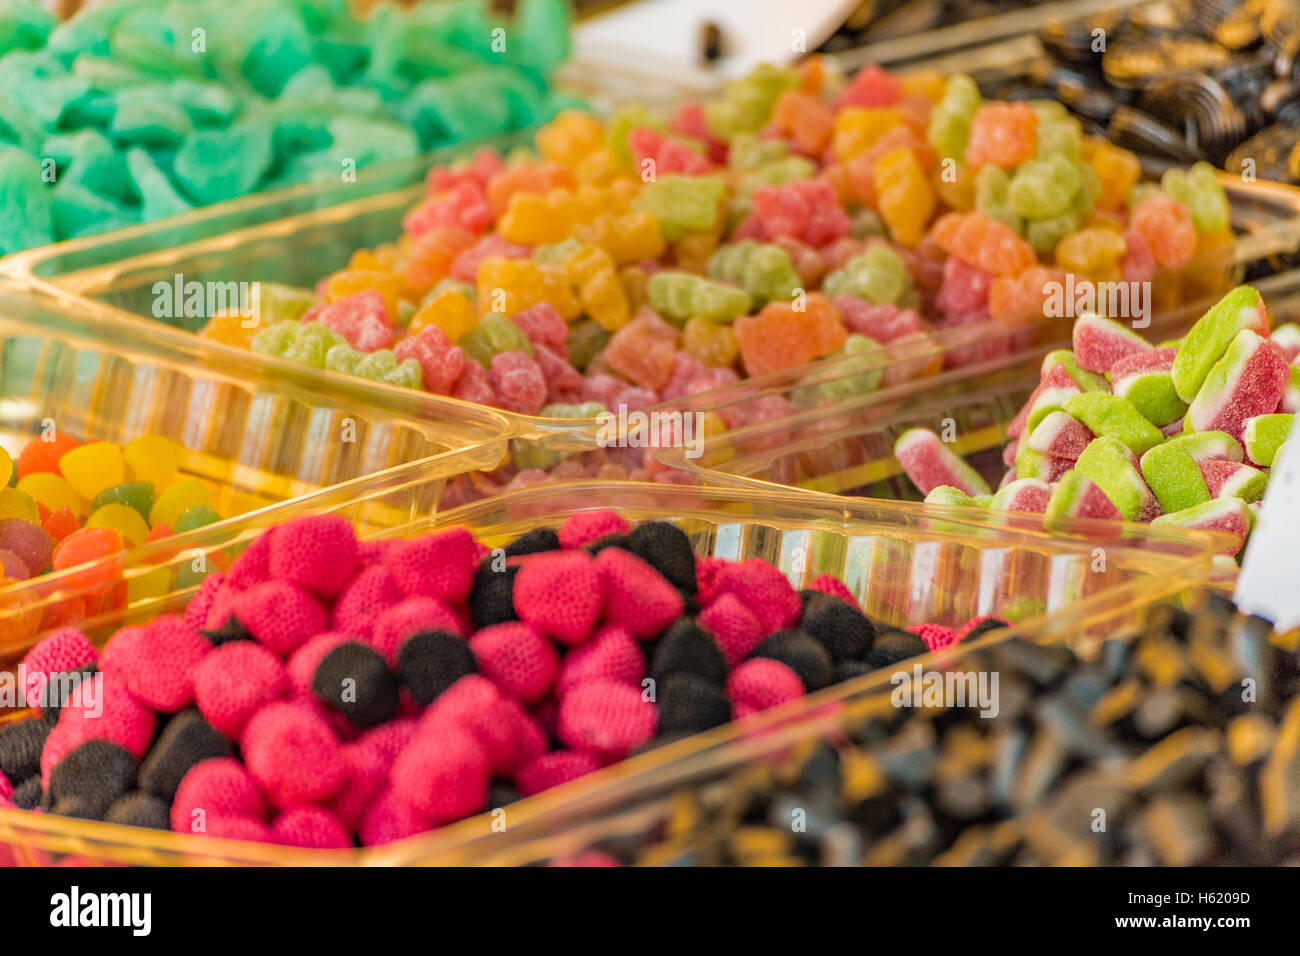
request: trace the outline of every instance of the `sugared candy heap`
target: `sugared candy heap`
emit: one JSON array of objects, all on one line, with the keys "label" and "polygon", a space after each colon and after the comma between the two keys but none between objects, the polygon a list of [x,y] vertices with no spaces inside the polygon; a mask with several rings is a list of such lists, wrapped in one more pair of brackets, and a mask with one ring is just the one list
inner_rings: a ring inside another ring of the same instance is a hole
[{"label": "sugared candy heap", "polygon": [[1235,536],[1234,555],[1244,544],[1268,484],[1270,470],[1300,410],[1300,328],[1288,323],[1272,331],[1264,302],[1255,288],[1244,286],[1230,292],[1198,320],[1183,339],[1155,345],[1119,322],[1089,314],[1075,322],[1072,350],[1050,352],[1043,362],[1041,382],[1009,426],[1011,441],[1003,458],[1010,466],[995,494],[983,477],[951,451],[936,433],[919,427],[905,432],[895,444],[895,456],[928,501],[1061,516],[1104,518],[1225,531]]},{"label": "sugared candy heap", "polygon": [[358,542],[348,521],[333,515],[305,518],[275,527],[252,543],[227,571],[208,576],[184,613],[120,629],[99,654],[80,632],[67,627],[42,640],[24,660],[25,687],[40,716],[0,728],[0,803],[89,819],[316,848],[379,844],[447,824],[582,776],[660,741],[705,730],[1005,624],[986,617],[959,631],[928,623],[904,631],[864,616],[843,582],[822,576],[801,594],[768,562],[696,557],[685,533],[669,523],[630,524],[612,511],[572,515],[557,531],[541,526],[492,551],[458,526],[413,539]]},{"label": "sugared candy heap", "polygon": [[[1058,103],[985,103],[969,78],[890,74],[870,66],[845,83],[814,57],[795,71],[761,67],[708,103],[689,102],[665,123],[642,107],[623,107],[605,119],[566,111],[536,134],[535,153],[498,154],[485,149],[461,164],[431,171],[427,196],[407,213],[398,240],[355,252],[345,269],[325,277],[313,292],[277,289],[253,329],[231,317],[214,318],[202,333],[209,338],[388,384],[409,386],[532,415],[582,418],[602,409],[637,409],[833,356],[865,356],[897,342],[923,357],[910,363],[880,362],[852,386],[859,391],[939,371],[946,357],[932,347],[933,330],[1005,315],[1040,312],[1053,284],[1159,280],[1163,301],[1179,297],[1177,272],[1199,252],[1231,240],[1226,195],[1208,166],[1173,172],[1159,184],[1140,183],[1137,157],[1091,136]],[[783,413],[782,401],[731,405],[721,414],[730,427]],[[946,356],[953,364],[984,360],[1013,348],[1006,334]]]},{"label": "sugared candy heap", "polygon": [[183,447],[170,438],[154,435],[139,436],[123,446],[107,441],[82,441],[52,430],[28,441],[15,460],[0,448],[0,476],[7,487],[0,487],[0,563],[5,581],[23,581],[51,570],[62,570],[159,539],[220,521],[210,490],[201,479],[180,475]]}]

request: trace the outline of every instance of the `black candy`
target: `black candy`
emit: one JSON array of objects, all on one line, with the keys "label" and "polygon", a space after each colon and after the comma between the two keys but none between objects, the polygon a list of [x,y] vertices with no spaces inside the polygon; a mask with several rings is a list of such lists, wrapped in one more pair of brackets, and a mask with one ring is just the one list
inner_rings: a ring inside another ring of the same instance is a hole
[{"label": "black candy", "polygon": [[472,622],[476,630],[497,624],[518,620],[513,603],[513,589],[518,567],[509,565],[499,570],[493,568],[492,559],[488,558],[481,563],[476,572],[473,587],[468,603]]},{"label": "black candy", "polygon": [[700,627],[693,619],[683,618],[674,623],[657,643],[652,661],[651,673],[658,682],[671,674],[680,673],[692,674],[719,688],[725,684],[728,673],[726,658],[711,635]]},{"label": "black candy", "polygon": [[363,729],[373,727],[394,717],[399,707],[399,681],[378,652],[362,643],[348,641],[333,649],[320,661],[312,680],[312,690],[318,700],[342,714],[352,725]]},{"label": "black candy", "polygon": [[676,673],[658,683],[656,698],[658,710],[660,735],[689,734],[701,732],[726,723],[731,719],[731,703],[721,690],[694,674]]},{"label": "black candy", "polygon": [[905,660],[927,652],[928,648],[923,639],[919,636],[906,631],[892,628],[880,633],[865,657],[865,661],[872,669],[890,666]]},{"label": "black candy", "polygon": [[53,769],[50,775],[50,794],[55,812],[59,812],[57,808],[66,801],[73,800],[77,806],[75,815],[93,819],[101,819],[109,806],[135,786],[138,768],[138,761],[129,751],[106,740],[89,740],[67,754]]},{"label": "black candy", "polygon": [[458,636],[445,631],[428,631],[415,634],[404,643],[399,654],[399,677],[418,705],[426,706],[461,677],[478,672],[476,661],[466,642]]},{"label": "black candy", "polygon": [[200,630],[201,634],[215,646],[220,646],[226,643],[242,640],[253,640],[253,635],[240,623],[235,615],[231,613],[217,629]]},{"label": "black candy", "polygon": [[858,610],[841,599],[831,595],[821,594],[809,598],[800,622],[800,629],[817,639],[827,650],[836,662],[860,660],[870,648],[877,636],[877,629],[873,622]]},{"label": "black candy", "polygon": [[646,522],[634,529],[628,537],[628,543],[632,551],[661,573],[673,586],[686,593],[694,594],[698,588],[695,557],[689,538],[680,528],[666,522]]},{"label": "black candy", "polygon": [[112,804],[104,816],[106,822],[129,826],[166,830],[171,829],[169,804],[156,796],[140,791],[135,791],[122,797]]},{"label": "black candy", "polygon": [[52,727],[49,722],[33,720],[21,720],[0,728],[0,772],[16,787],[39,773],[41,755],[47,737]]},{"label": "black candy", "polygon": [[799,676],[807,692],[811,693],[830,685],[834,677],[834,667],[831,655],[824,646],[802,630],[786,629],[777,632],[764,639],[753,652],[752,657],[767,657],[783,663]]},{"label": "black candy", "polygon": [[206,759],[230,756],[232,745],[225,736],[210,726],[196,708],[191,708],[174,716],[160,734],[141,764],[139,774],[139,789],[170,804],[183,777],[196,764]]},{"label": "black candy", "polygon": [[516,538],[503,548],[504,553],[511,557],[557,550],[561,547],[557,532],[550,528],[540,527],[532,529]]}]

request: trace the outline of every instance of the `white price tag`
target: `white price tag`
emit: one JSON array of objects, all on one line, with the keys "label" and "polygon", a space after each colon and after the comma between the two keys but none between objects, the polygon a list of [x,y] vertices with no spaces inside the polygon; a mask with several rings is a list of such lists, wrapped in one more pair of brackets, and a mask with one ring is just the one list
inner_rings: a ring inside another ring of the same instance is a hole
[{"label": "white price tag", "polygon": [[1274,462],[1264,500],[1249,542],[1236,589],[1236,601],[1242,611],[1261,616],[1273,622],[1281,632],[1300,626],[1300,435],[1293,431]]}]

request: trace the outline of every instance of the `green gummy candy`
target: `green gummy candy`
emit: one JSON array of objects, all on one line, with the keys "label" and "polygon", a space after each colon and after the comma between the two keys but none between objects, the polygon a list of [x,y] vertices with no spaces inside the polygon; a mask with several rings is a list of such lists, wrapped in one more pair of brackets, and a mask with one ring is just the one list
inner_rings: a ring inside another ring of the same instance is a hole
[{"label": "green gummy candy", "polygon": [[457,342],[465,355],[485,367],[489,367],[493,356],[502,352],[519,349],[532,356],[532,347],[525,333],[507,317],[499,313],[487,313]]},{"label": "green gummy candy", "polygon": [[423,385],[423,370],[417,359],[409,358],[400,362],[390,371],[384,374],[383,381],[394,386],[421,389]]},{"label": "green gummy candy", "polygon": [[9,0],[0,5],[0,51],[9,51],[23,49],[38,49],[44,45],[47,38],[59,21],[39,4],[30,0]]},{"label": "green gummy candy", "polygon": [[1260,293],[1251,286],[1241,286],[1231,291],[1198,320],[1184,338],[1178,350],[1171,372],[1176,390],[1182,400],[1189,403],[1193,401],[1212,368],[1224,354],[1241,330],[1250,329],[1262,335],[1268,335],[1266,314]]},{"label": "green gummy candy", "polygon": [[1064,406],[1064,411],[1084,424],[1097,436],[1115,436],[1138,456],[1164,441],[1165,437],[1158,428],[1140,414],[1132,402],[1122,397],[1102,392],[1085,392],[1069,399]]},{"label": "green gummy candy", "polygon": [[286,320],[298,320],[309,309],[316,304],[316,298],[312,290],[271,282],[261,282],[256,285],[256,302],[257,315],[263,324],[276,323]]},{"label": "green gummy candy", "polygon": [[364,354],[347,343],[343,343],[331,347],[327,352],[325,358],[325,368],[332,371],[348,374],[355,374]]},{"label": "green gummy candy", "polygon": [[43,180],[41,164],[31,157],[16,149],[0,146],[0,210],[4,211],[4,227],[0,232],[0,253],[15,252],[32,246],[46,244],[53,240],[54,217],[51,191]]},{"label": "green gummy candy", "polygon": [[1170,195],[1184,203],[1191,213],[1196,231],[1202,233],[1222,232],[1230,226],[1230,212],[1228,198],[1213,166],[1202,161],[1185,170],[1174,168],[1167,170],[1161,179],[1161,188]]},{"label": "green gummy candy", "polygon": [[727,83],[721,96],[710,101],[705,108],[706,121],[711,131],[720,138],[729,139],[739,133],[757,131],[768,120],[776,101],[782,93],[797,86],[799,79],[796,71],[782,69],[766,64],[761,64],[747,76]]},{"label": "green gummy candy", "polygon": [[1275,461],[1278,450],[1286,440],[1294,422],[1296,415],[1288,413],[1276,413],[1257,416],[1245,420],[1242,436],[1242,441],[1246,454],[1252,462],[1265,467],[1271,467]]},{"label": "green gummy candy", "polygon": [[60,133],[45,138],[40,149],[41,159],[53,159],[58,182],[63,186],[73,182],[107,199],[123,203],[133,202],[137,199],[124,159],[101,133],[92,129],[84,129],[71,133]]},{"label": "green gummy candy", "polygon": [[708,273],[712,278],[737,284],[753,297],[757,306],[773,300],[790,300],[802,282],[786,250],[774,244],[744,240],[738,243],[730,243],[720,246],[708,262]]},{"label": "green gummy candy", "polygon": [[1241,445],[1234,437],[1224,432],[1214,431],[1178,435],[1170,439],[1166,445],[1181,449],[1198,462],[1216,458],[1240,462],[1244,460],[1244,453]]},{"label": "green gummy candy", "polygon": [[666,318],[678,323],[699,315],[714,322],[728,322],[748,312],[751,302],[748,293],[741,289],[684,272],[661,270],[651,276],[647,288],[648,299],[652,307]]},{"label": "green gummy candy", "polygon": [[1138,470],[1133,465],[1127,446],[1117,438],[1102,435],[1089,443],[1076,462],[1074,470],[1095,483],[1128,520],[1137,520],[1142,513],[1148,498],[1147,486]]},{"label": "green gummy candy", "polygon": [[1064,213],[1050,218],[1029,222],[1025,230],[1025,238],[1035,250],[1041,254],[1051,253],[1061,240],[1079,229],[1082,217],[1078,211],[1072,209]]},{"label": "green gummy candy", "polygon": [[998,166],[990,164],[980,169],[976,176],[976,209],[987,216],[1001,221],[1019,233],[1024,233],[1026,219],[1013,208],[1009,196],[1011,180],[1007,173]]},{"label": "green gummy candy", "polygon": [[835,298],[841,295],[853,295],[876,304],[900,304],[914,287],[905,265],[896,252],[882,244],[876,244],[848,261],[843,268],[827,276],[822,288],[828,298]]},{"label": "green gummy candy", "polygon": [[775,161],[782,159],[788,155],[788,147],[784,141],[779,139],[763,139],[751,133],[742,133],[731,138],[727,155],[729,168],[743,172],[750,172]]},{"label": "green gummy candy", "polygon": [[253,337],[250,343],[251,350],[265,354],[284,357],[292,347],[297,340],[299,331],[299,323],[295,321],[284,321],[260,329]]},{"label": "green gummy candy", "polygon": [[672,241],[682,238],[686,233],[710,229],[716,224],[719,213],[719,206],[726,194],[726,184],[720,176],[689,176],[667,175],[645,185],[638,199],[639,205],[659,220],[661,231],[665,239]]},{"label": "green gummy candy", "polygon": [[193,124],[183,109],[168,100],[155,89],[128,90],[118,95],[110,131],[113,141],[122,146],[139,146],[149,149],[169,149],[178,147],[193,131]]},{"label": "green gummy candy", "polygon": [[133,210],[101,196],[74,182],[58,182],[52,192],[52,205],[54,232],[57,239],[68,239],[87,234],[121,227],[134,223],[137,218]]},{"label": "green gummy candy", "polygon": [[1027,442],[1021,442],[1017,447],[1015,459],[1015,471],[1017,479],[1034,478],[1044,481],[1051,480],[1053,467],[1049,456],[1029,448]]},{"label": "green gummy candy", "polygon": [[971,496],[952,486],[942,485],[933,489],[924,499],[926,504],[933,504],[955,506],[970,506],[988,509],[993,499],[993,495],[983,495]]},{"label": "green gummy candy", "polygon": [[1189,406],[1179,398],[1171,376],[1168,372],[1151,371],[1140,374],[1125,377],[1116,385],[1115,394],[1127,398],[1149,422],[1159,427],[1170,425],[1183,416]]},{"label": "green gummy candy", "polygon": [[1176,512],[1210,500],[1211,496],[1201,471],[1196,461],[1188,451],[1171,441],[1148,450],[1141,458],[1140,465],[1144,480],[1155,495],[1163,510],[1167,512]]},{"label": "green gummy candy", "polygon": [[608,147],[623,164],[630,165],[633,158],[627,144],[627,137],[632,130],[638,128],[648,128],[667,135],[668,129],[662,119],[655,116],[644,104],[625,104],[617,108],[610,114],[606,122]]},{"label": "green gummy candy", "polygon": [[195,505],[180,515],[173,530],[178,534],[216,523],[221,520],[221,516],[211,508],[205,505]]},{"label": "green gummy candy", "polygon": [[182,213],[191,210],[191,203],[179,194],[165,172],[159,168],[148,152],[139,148],[131,148],[126,157],[128,169],[142,200],[142,218],[148,221]]},{"label": "green gummy candy", "polygon": [[273,155],[269,125],[261,122],[237,123],[225,130],[200,132],[190,137],[176,154],[173,170],[177,180],[187,193],[203,203],[212,203],[240,196],[254,189],[271,166]]},{"label": "green gummy candy", "polygon": [[1206,528],[1227,518],[1234,517],[1249,529],[1254,524],[1254,513],[1246,501],[1233,495],[1203,502],[1175,512],[1170,512],[1152,519],[1151,525],[1193,528]]},{"label": "green gummy candy", "polygon": [[1269,472],[1242,463],[1220,487],[1218,497],[1237,497],[1249,503],[1259,501],[1263,498],[1269,482]]},{"label": "green gummy candy", "polygon": [[1046,376],[1054,365],[1061,365],[1073,381],[1084,391],[1109,391],[1109,386],[1105,377],[1082,368],[1071,349],[1057,349],[1047,353],[1040,368],[1041,376]]},{"label": "green gummy candy", "polygon": [[127,482],[106,489],[98,494],[93,500],[91,506],[92,513],[105,505],[112,503],[123,504],[137,511],[148,521],[155,497],[155,489],[150,482]]},{"label": "green gummy candy", "polygon": [[587,319],[579,322],[570,327],[566,343],[568,347],[570,364],[580,371],[584,371],[591,360],[604,349],[611,336],[610,332],[604,329],[593,320]]},{"label": "green gummy candy", "polygon": [[343,337],[317,321],[298,325],[298,333],[295,340],[284,353],[285,358],[305,363],[317,368],[324,368],[327,354],[331,348],[346,341]]},{"label": "green gummy candy", "polygon": [[1078,165],[1064,155],[1054,154],[1044,159],[1033,159],[1022,164],[1011,179],[1007,194],[1011,208],[1016,214],[1033,221],[1051,220],[1068,212],[1081,184]]},{"label": "green gummy candy", "polygon": [[354,374],[378,382],[382,382],[397,369],[398,363],[394,353],[389,349],[381,349],[364,355],[358,363]]}]

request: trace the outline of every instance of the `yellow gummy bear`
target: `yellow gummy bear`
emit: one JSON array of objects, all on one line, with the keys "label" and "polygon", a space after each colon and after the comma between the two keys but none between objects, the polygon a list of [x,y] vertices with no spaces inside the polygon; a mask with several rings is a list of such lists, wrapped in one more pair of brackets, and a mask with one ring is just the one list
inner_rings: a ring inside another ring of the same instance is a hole
[{"label": "yellow gummy bear", "polygon": [[138,511],[131,507],[118,503],[109,503],[95,510],[86,521],[85,528],[110,528],[118,531],[129,546],[139,545],[149,533],[148,525]]},{"label": "yellow gummy bear", "polygon": [[173,529],[181,515],[190,509],[200,505],[215,509],[211,495],[207,487],[201,480],[192,477],[183,479],[158,496],[150,512],[149,523],[154,526],[163,524]]},{"label": "yellow gummy bear", "polygon": [[410,332],[413,336],[429,325],[437,326],[454,344],[477,323],[478,316],[474,305],[462,291],[453,287],[447,287],[413,316],[410,326]]},{"label": "yellow gummy bear", "polygon": [[122,456],[131,470],[134,480],[152,484],[157,492],[170,486],[176,480],[184,448],[177,442],[164,436],[146,435],[135,438],[126,445]]},{"label": "yellow gummy bear", "polygon": [[65,453],[59,460],[60,471],[76,493],[87,500],[91,500],[102,491],[125,481],[125,462],[122,449],[113,442],[99,441],[79,446]]},{"label": "yellow gummy bear", "polygon": [[67,506],[73,515],[80,516],[86,513],[86,502],[73,489],[66,479],[52,472],[37,472],[26,475],[18,481],[16,488],[53,512]]}]

